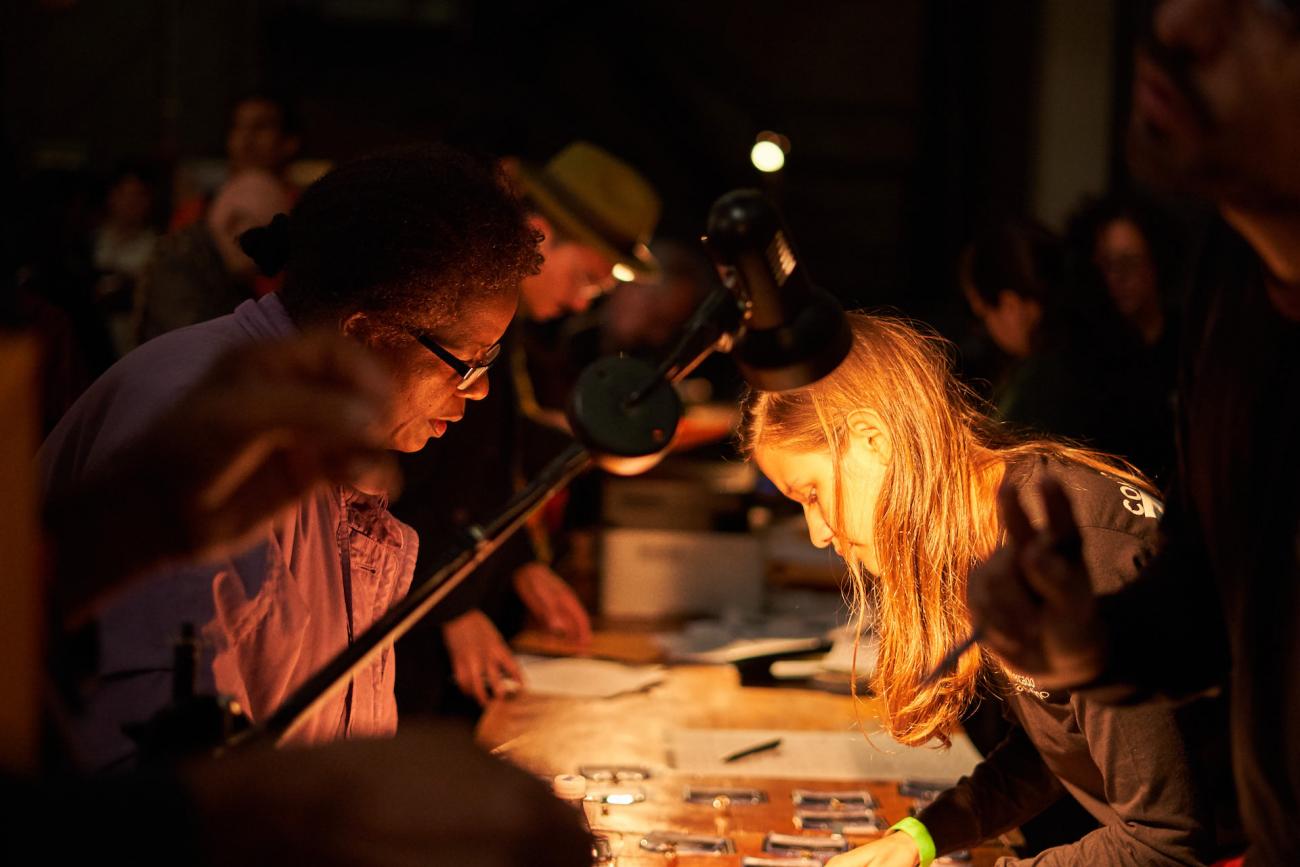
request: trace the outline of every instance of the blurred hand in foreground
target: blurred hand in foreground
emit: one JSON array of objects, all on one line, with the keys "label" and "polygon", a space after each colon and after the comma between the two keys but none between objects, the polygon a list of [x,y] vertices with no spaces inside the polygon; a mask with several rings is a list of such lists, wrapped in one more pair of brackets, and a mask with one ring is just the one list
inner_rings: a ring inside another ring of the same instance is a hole
[{"label": "blurred hand in foreground", "polygon": [[314,867],[505,867],[512,864],[533,867],[587,867],[591,862],[591,843],[572,810],[552,796],[546,786],[534,777],[481,751],[463,730],[449,726],[405,726],[396,739],[341,742],[318,748],[271,750],[230,756],[190,768],[183,777],[197,807],[199,843],[211,867],[248,867],[252,865],[310,864]]},{"label": "blurred hand in foreground", "polygon": [[321,483],[352,484],[371,489],[397,487],[396,470],[378,426],[392,397],[388,376],[364,348],[339,336],[322,334],[234,348],[218,360],[202,380],[101,474],[76,491],[57,492],[46,506],[47,524],[57,555],[62,605],[73,621],[120,583],[170,559],[200,560],[239,549],[275,517]]},{"label": "blurred hand in foreground", "polygon": [[1017,670],[1033,677],[1040,688],[1052,690],[1079,686],[1097,678],[1103,669],[1106,651],[1103,630],[1087,570],[1083,562],[1080,534],[1067,494],[1057,481],[1048,477],[1040,486],[1049,522],[1043,530],[1033,528],[1013,488],[1005,484],[998,495],[1008,542],[972,573],[968,582],[968,604],[973,622],[979,625],[983,635],[981,642]]}]

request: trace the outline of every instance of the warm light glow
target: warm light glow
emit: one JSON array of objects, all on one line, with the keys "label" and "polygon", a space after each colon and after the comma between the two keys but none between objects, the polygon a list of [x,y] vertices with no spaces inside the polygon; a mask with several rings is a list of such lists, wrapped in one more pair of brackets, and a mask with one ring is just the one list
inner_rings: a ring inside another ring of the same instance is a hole
[{"label": "warm light glow", "polygon": [[785,153],[776,142],[768,140],[758,140],[751,149],[751,160],[754,166],[760,171],[770,173],[779,171],[783,168],[785,161]]},{"label": "warm light glow", "polygon": [[612,793],[606,797],[606,802],[613,805],[630,805],[635,803],[636,799],[634,795],[626,793]]},{"label": "warm light glow", "polygon": [[631,268],[622,263],[615,263],[612,269],[612,276],[617,280],[621,282],[632,282],[635,278],[635,274]]}]

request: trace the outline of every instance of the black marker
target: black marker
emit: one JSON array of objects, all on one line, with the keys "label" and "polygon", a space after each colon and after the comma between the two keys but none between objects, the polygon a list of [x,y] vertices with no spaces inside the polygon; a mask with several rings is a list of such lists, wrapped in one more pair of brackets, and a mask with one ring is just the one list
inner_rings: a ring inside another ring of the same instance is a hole
[{"label": "black marker", "polygon": [[743,749],[725,756],[722,760],[725,763],[730,763],[755,754],[776,749],[782,744],[782,738],[776,738]]}]

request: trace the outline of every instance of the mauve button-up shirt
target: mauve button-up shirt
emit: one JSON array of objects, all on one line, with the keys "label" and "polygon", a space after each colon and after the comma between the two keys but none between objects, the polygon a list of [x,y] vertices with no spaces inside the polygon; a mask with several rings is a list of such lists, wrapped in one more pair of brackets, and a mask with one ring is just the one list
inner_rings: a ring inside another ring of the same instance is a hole
[{"label": "mauve button-up shirt", "polygon": [[[265,718],[299,685],[363,631],[409,590],[417,552],[417,534],[388,513],[386,499],[341,487],[322,487],[280,518],[252,546],[235,556],[209,563],[161,570],[112,600],[98,618],[100,684],[89,697],[85,715],[76,724],[76,746],[88,766],[99,767],[133,751],[133,743],[121,732],[121,724],[146,720],[170,700],[172,647],[185,621],[199,628],[204,651],[199,670],[199,687],[235,697],[255,720]],[[105,464],[201,378],[221,353],[240,344],[292,335],[297,331],[276,295],[242,303],[233,314],[163,335],[141,346],[112,367],[77,401],[46,440],[39,455],[44,494],[73,485]],[[353,678],[352,685],[318,710],[294,740],[313,744],[342,737],[391,735],[397,729],[393,654],[390,648]]]}]

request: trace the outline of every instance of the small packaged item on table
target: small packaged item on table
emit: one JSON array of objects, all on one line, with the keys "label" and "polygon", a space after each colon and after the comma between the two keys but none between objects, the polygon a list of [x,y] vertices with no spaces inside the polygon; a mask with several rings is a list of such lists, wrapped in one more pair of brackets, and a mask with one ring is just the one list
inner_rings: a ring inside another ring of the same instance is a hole
[{"label": "small packaged item on table", "polygon": [[792,793],[792,801],[797,806],[818,809],[834,810],[843,809],[869,809],[879,806],[876,800],[866,789],[835,791],[823,790],[795,789]]},{"label": "small packaged item on table", "polygon": [[595,783],[588,787],[585,800],[589,802],[619,806],[640,803],[646,800],[646,791],[643,787],[614,784],[607,784]]},{"label": "small packaged item on table", "polygon": [[843,810],[823,810],[801,809],[796,811],[793,821],[798,830],[830,832],[836,834],[858,836],[883,833],[889,827],[877,814],[867,809]]},{"label": "small packaged item on table", "polygon": [[686,787],[684,793],[684,800],[690,803],[706,805],[714,805],[719,798],[727,798],[730,805],[753,805],[767,802],[768,798],[767,793],[757,788],[735,787],[719,787],[697,786],[692,785]]},{"label": "small packaged item on table", "polygon": [[847,851],[850,847],[843,835],[833,834],[820,836],[783,834],[772,832],[766,836],[763,846],[763,852],[776,856],[816,859],[823,860],[827,857]]},{"label": "small packaged item on table", "polygon": [[627,783],[643,781],[651,777],[651,771],[647,767],[635,765],[598,764],[581,765],[578,769],[578,774],[593,782],[602,783]]},{"label": "small packaged item on table", "polygon": [[648,832],[640,841],[640,847],[647,851],[663,854],[672,853],[679,855],[735,855],[735,847],[730,839],[723,837],[665,831]]}]

